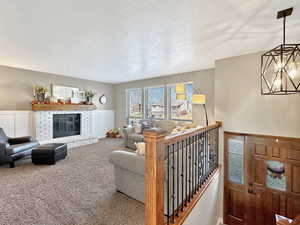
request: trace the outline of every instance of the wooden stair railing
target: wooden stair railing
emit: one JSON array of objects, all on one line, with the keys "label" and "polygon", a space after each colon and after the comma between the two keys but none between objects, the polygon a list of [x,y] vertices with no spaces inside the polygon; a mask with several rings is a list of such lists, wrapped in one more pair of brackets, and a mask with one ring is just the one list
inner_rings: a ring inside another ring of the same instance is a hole
[{"label": "wooden stair railing", "polygon": [[223,124],[217,121],[216,124],[194,130],[181,135],[167,136],[166,132],[160,129],[152,129],[144,131],[144,138],[146,145],[145,172],[145,225],[181,225],[195,206],[213,178],[219,171],[218,157],[219,135],[219,129]]}]

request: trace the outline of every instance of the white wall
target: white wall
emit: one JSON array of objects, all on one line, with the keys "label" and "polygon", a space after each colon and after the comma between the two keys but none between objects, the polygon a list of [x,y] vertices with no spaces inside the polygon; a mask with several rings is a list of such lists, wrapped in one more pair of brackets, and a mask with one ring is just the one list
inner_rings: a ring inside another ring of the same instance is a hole
[{"label": "white wall", "polygon": [[106,136],[106,132],[111,129],[115,128],[115,111],[113,110],[96,110],[94,114],[94,119],[95,123],[93,125],[94,135],[99,138],[103,138]]},{"label": "white wall", "polygon": [[[291,137],[300,138],[300,123],[299,119],[300,111],[300,95],[278,96],[262,96],[260,86],[260,57],[261,53],[256,53],[218,60],[215,63],[215,119],[223,122],[223,130],[237,132]],[[223,133],[221,133],[220,142],[220,161],[223,165],[224,146],[223,139]],[[220,188],[220,216],[223,216],[223,188]],[[220,186],[223,187],[223,175],[221,177]]]},{"label": "white wall", "polygon": [[218,212],[219,204],[219,196],[218,196],[220,185],[220,175],[216,175],[210,184],[191,213],[183,224],[186,225],[215,225],[218,223],[219,219],[219,210]]}]

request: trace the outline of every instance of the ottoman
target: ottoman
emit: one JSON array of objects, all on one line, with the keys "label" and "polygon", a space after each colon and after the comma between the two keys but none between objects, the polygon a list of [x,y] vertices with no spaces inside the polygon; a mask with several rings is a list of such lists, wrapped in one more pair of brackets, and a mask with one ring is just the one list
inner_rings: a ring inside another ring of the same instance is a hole
[{"label": "ottoman", "polygon": [[35,164],[46,164],[51,165],[55,164],[58,160],[63,159],[67,156],[67,144],[63,143],[51,143],[53,144],[48,144],[42,145],[33,149],[32,152],[32,163]]}]

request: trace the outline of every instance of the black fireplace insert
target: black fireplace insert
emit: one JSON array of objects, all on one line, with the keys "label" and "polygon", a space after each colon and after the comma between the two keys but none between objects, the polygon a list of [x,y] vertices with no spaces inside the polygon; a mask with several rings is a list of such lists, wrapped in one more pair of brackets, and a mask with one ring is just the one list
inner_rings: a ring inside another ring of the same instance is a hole
[{"label": "black fireplace insert", "polygon": [[53,138],[67,137],[69,136],[80,135],[81,131],[81,114],[54,114],[53,117]]}]

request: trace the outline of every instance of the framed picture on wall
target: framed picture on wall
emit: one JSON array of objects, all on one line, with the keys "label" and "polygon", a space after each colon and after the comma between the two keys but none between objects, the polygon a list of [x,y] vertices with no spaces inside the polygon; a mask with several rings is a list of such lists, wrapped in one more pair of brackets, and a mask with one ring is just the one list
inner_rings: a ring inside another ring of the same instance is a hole
[{"label": "framed picture on wall", "polygon": [[77,87],[66,86],[53,84],[51,86],[51,91],[52,97],[54,97],[56,99],[60,99],[64,100],[71,99],[72,103],[79,103],[83,101],[85,101],[85,91]]}]

